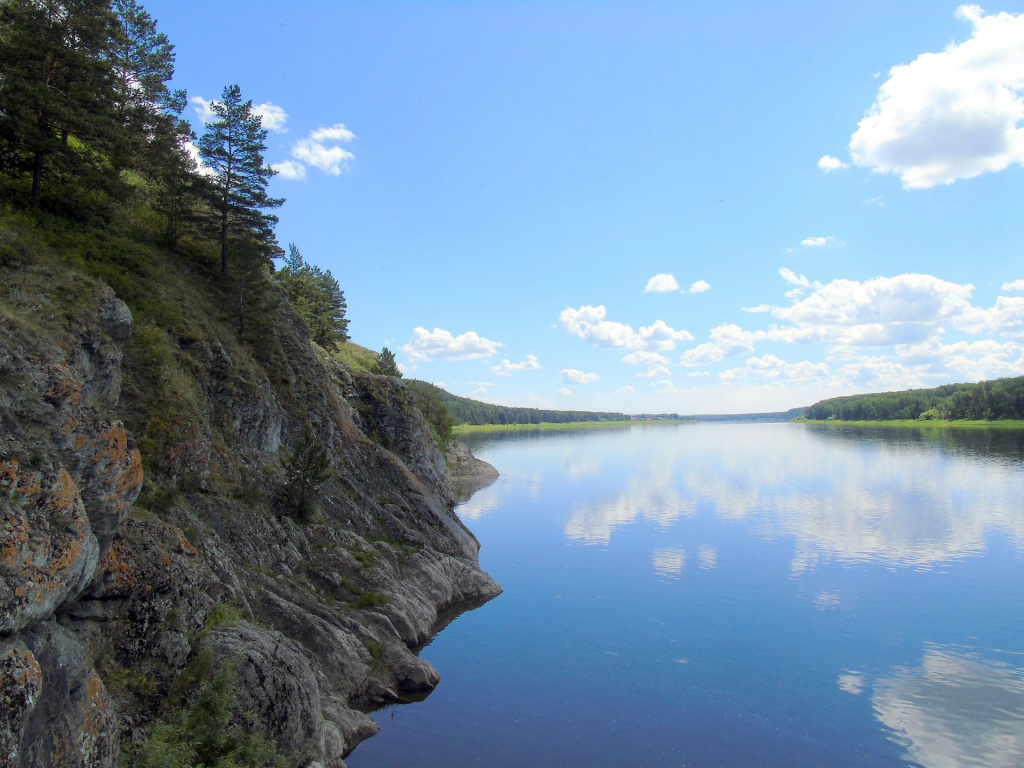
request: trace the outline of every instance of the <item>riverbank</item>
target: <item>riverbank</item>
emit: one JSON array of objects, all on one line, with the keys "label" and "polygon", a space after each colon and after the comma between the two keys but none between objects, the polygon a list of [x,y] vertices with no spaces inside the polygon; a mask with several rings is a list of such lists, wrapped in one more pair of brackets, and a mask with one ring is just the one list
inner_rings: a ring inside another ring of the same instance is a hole
[{"label": "riverbank", "polygon": [[858,421],[836,420],[820,420],[799,419],[795,422],[831,426],[854,426],[909,427],[930,429],[949,428],[987,428],[1024,430],[1024,420],[920,420],[915,419],[899,420],[864,420]]},{"label": "riverbank", "polygon": [[589,421],[557,423],[519,424],[501,425],[493,424],[475,425],[465,424],[453,426],[453,433],[458,434],[509,431],[539,431],[606,428],[621,428],[636,425],[698,423],[694,420],[688,419],[659,419],[652,420]]}]

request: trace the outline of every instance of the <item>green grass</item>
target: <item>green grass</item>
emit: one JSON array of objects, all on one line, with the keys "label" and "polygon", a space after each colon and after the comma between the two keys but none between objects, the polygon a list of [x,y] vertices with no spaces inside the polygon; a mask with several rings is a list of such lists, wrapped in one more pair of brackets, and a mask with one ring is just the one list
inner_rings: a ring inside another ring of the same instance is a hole
[{"label": "green grass", "polygon": [[637,425],[696,423],[694,421],[685,419],[673,420],[649,420],[591,421],[556,423],[550,423],[544,422],[537,424],[498,425],[494,424],[476,425],[465,424],[454,426],[453,432],[458,434],[486,432],[523,431],[539,431],[610,428],[622,428]]},{"label": "green grass", "polygon": [[349,341],[343,343],[330,352],[331,356],[354,371],[369,372],[377,361],[379,353],[361,346],[353,342]]},{"label": "green grass", "polygon": [[826,425],[831,426],[855,426],[908,427],[932,429],[937,428],[988,428],[1024,430],[1024,420],[925,420],[909,419],[905,420],[850,421],[836,420],[825,421],[809,420],[802,420],[802,423]]}]

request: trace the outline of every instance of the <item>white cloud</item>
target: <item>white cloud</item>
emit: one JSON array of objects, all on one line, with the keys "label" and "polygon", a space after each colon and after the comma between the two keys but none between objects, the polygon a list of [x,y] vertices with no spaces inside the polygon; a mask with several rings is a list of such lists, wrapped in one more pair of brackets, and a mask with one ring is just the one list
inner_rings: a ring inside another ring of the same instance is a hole
[{"label": "white cloud", "polygon": [[500,364],[491,368],[491,370],[501,376],[506,377],[510,376],[512,372],[527,370],[536,370],[541,368],[539,364],[536,356],[532,354],[528,354],[525,360],[519,363],[512,363],[507,359],[503,359]]},{"label": "white cloud", "polygon": [[789,363],[773,355],[748,358],[744,367],[724,371],[719,376],[724,381],[733,381],[750,377],[771,382],[784,382],[788,385],[816,383],[824,380],[830,375],[827,363],[813,363],[809,361],[802,361],[795,363]]},{"label": "white cloud", "polygon": [[699,280],[693,283],[692,283],[689,289],[689,293],[696,294],[703,293],[707,291],[711,288],[710,284],[703,280]]},{"label": "white cloud", "polygon": [[284,160],[271,166],[282,178],[293,180],[304,180],[306,177],[306,169],[304,165],[290,160]]},{"label": "white cloud", "polygon": [[215,117],[213,110],[214,100],[207,100],[200,96],[193,96],[189,98],[189,103],[193,105],[194,110],[203,125],[212,122]]},{"label": "white cloud", "polygon": [[627,324],[605,320],[607,312],[603,305],[596,306],[584,305],[578,309],[566,308],[559,314],[559,321],[569,333],[599,347],[665,351],[673,349],[678,342],[692,340],[693,336],[686,331],[676,331],[659,319],[650,326],[642,327],[637,331]]},{"label": "white cloud", "polygon": [[340,146],[339,143],[350,142],[356,137],[344,124],[339,123],[328,127],[321,126],[293,146],[291,154],[296,159],[318,168],[331,175],[339,175],[343,166],[355,158],[354,154]]},{"label": "white cloud", "polygon": [[287,130],[285,126],[288,116],[283,108],[270,102],[265,103],[253,106],[252,112],[260,117],[262,127],[270,131],[277,133],[286,133]]},{"label": "white cloud", "polygon": [[1001,287],[1001,290],[1006,291],[1024,291],[1024,278],[1009,282],[1004,282]]},{"label": "white cloud", "polygon": [[801,241],[801,245],[805,247],[821,247],[838,245],[839,244],[833,236],[816,236],[807,238]]},{"label": "white cloud", "polygon": [[595,373],[588,373],[575,369],[562,369],[560,375],[564,381],[571,382],[583,385],[599,380],[600,376]]},{"label": "white cloud", "polygon": [[875,205],[879,207],[885,207],[884,195],[879,195],[863,200],[864,205]]},{"label": "white cloud", "polygon": [[673,292],[679,290],[679,284],[674,276],[670,274],[659,273],[649,279],[644,290],[651,293],[664,293]]},{"label": "white cloud", "polygon": [[191,140],[187,140],[182,144],[185,151],[195,163],[196,171],[200,175],[209,177],[215,175],[215,172],[204,163],[200,155],[199,148]]},{"label": "white cloud", "polygon": [[656,365],[650,367],[646,372],[635,374],[639,378],[654,378],[665,377],[669,375],[670,371],[668,367],[663,365]]},{"label": "white cloud", "polygon": [[894,66],[879,90],[875,101],[851,138],[850,151],[854,163],[878,173],[898,174],[905,189],[924,189],[1003,170],[1013,164],[1024,164],[1024,37],[1024,14],[1002,13],[987,15],[976,5],[963,5],[957,11],[958,17],[972,24],[972,38],[962,43],[949,45],[942,53],[924,53],[909,64]]},{"label": "white cloud", "polygon": [[772,305],[767,304],[760,304],[753,307],[741,307],[741,311],[754,314],[767,313],[771,312],[774,308]]},{"label": "white cloud", "polygon": [[636,394],[638,390],[632,386],[628,385],[618,390],[617,390],[615,394]]},{"label": "white cloud", "polygon": [[435,327],[434,331],[428,331],[423,327],[414,328],[412,339],[401,348],[414,360],[427,361],[436,359],[455,360],[468,360],[492,357],[503,344],[483,338],[473,331],[469,331],[456,337],[449,332]]},{"label": "white cloud", "polygon": [[824,155],[817,163],[817,167],[826,173],[827,173],[848,168],[848,164],[837,158],[829,155]]},{"label": "white cloud", "polygon": [[694,388],[685,389],[676,387],[673,381],[666,379],[662,379],[651,383],[655,389],[657,394],[661,396],[675,396],[692,393],[697,390]]},{"label": "white cloud", "polygon": [[562,387],[557,390],[558,395],[568,396],[572,395],[572,391],[566,387]]},{"label": "white cloud", "polygon": [[971,306],[970,301],[973,286],[950,283],[929,275],[905,274],[890,278],[880,277],[863,282],[840,279],[816,288],[812,294],[791,306],[773,309],[772,315],[793,325],[789,328],[776,329],[766,336],[778,340],[801,342],[827,341],[852,346],[881,346],[919,341],[928,337],[933,329],[944,323],[972,316],[980,323],[986,322]]},{"label": "white cloud", "polygon": [[[809,287],[810,284],[806,276],[797,274],[791,270],[785,267],[779,269],[780,276],[789,284],[802,287]],[[755,310],[747,310],[750,311],[766,311],[759,308]],[[762,308],[768,305],[761,305]]]},{"label": "white cloud", "polygon": [[622,362],[632,365],[647,365],[660,364],[667,365],[669,361],[663,355],[653,352],[641,351],[637,351],[627,355],[622,358]]}]

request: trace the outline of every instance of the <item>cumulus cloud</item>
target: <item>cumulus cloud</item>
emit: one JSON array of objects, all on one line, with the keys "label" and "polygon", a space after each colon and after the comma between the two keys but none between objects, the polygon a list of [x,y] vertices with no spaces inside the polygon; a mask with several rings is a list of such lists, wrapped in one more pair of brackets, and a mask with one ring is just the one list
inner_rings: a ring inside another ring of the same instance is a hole
[{"label": "cumulus cloud", "polygon": [[568,396],[572,395],[572,391],[566,387],[562,387],[557,390],[558,395]]},{"label": "cumulus cloud", "polygon": [[353,153],[343,148],[340,144],[350,142],[356,138],[354,133],[341,123],[330,126],[321,126],[293,146],[291,153],[296,160],[320,169],[330,175],[340,175],[342,168],[355,157]]},{"label": "cumulus cloud", "polygon": [[539,364],[536,356],[532,354],[528,354],[525,360],[519,363],[512,363],[507,359],[503,359],[498,365],[491,368],[492,371],[503,377],[508,377],[514,372],[526,370],[536,370],[541,368]]},{"label": "cumulus cloud", "polygon": [[649,293],[665,293],[677,291],[680,287],[675,277],[670,274],[659,273],[649,279],[644,290]]},{"label": "cumulus cloud", "polygon": [[628,385],[618,390],[617,390],[615,394],[636,394],[638,390],[632,386]]},{"label": "cumulus cloud", "polygon": [[560,375],[564,381],[584,385],[599,380],[600,376],[596,373],[588,373],[575,369],[561,369]]},{"label": "cumulus cloud", "polygon": [[453,360],[469,360],[492,357],[503,344],[485,338],[472,331],[456,336],[445,330],[435,327],[433,332],[418,326],[413,332],[411,340],[401,348],[414,360],[427,361],[436,359]]},{"label": "cumulus cloud", "polygon": [[790,328],[776,329],[771,334],[775,339],[799,342],[825,341],[853,346],[881,346],[919,341],[928,337],[934,329],[947,322],[962,321],[971,316],[979,324],[986,322],[969,303],[974,286],[951,283],[929,275],[905,274],[892,277],[880,277],[862,282],[840,279],[819,287],[806,298],[788,307],[775,308],[772,313],[775,317],[791,324]]},{"label": "cumulus cloud", "polygon": [[653,352],[644,351],[640,350],[629,354],[622,358],[622,362],[632,365],[643,365],[662,364],[667,365],[669,361],[663,355]]},{"label": "cumulus cloud", "polygon": [[262,127],[270,131],[278,133],[283,133],[287,132],[285,125],[288,118],[286,111],[281,107],[270,102],[265,103],[253,106],[252,112],[260,117]]},{"label": "cumulus cloud", "polygon": [[[800,274],[800,275],[785,267],[779,269],[780,276],[789,284],[805,288],[811,285],[805,275]],[[766,311],[759,309],[757,310],[747,310],[750,311]],[[766,307],[768,305],[761,305],[762,307]]]},{"label": "cumulus cloud", "polygon": [[1003,283],[1000,290],[1007,291],[1011,291],[1015,292],[1020,291],[1024,291],[1024,278],[1012,281]]},{"label": "cumulus cloud", "polygon": [[837,158],[829,155],[825,155],[817,161],[817,167],[826,173],[827,173],[848,168],[848,164]]},{"label": "cumulus cloud", "polygon": [[293,180],[304,180],[306,177],[306,169],[304,165],[290,160],[284,160],[271,166],[282,178]]},{"label": "cumulus cloud", "polygon": [[193,109],[203,125],[212,122],[215,117],[213,110],[214,101],[206,99],[200,96],[193,96],[189,98],[189,102],[193,107]]},{"label": "cumulus cloud", "polygon": [[693,283],[692,283],[689,289],[689,293],[696,294],[703,293],[707,291],[711,288],[710,284],[703,280],[699,280]]},{"label": "cumulus cloud", "polygon": [[801,245],[805,247],[820,247],[837,245],[839,244],[833,236],[816,236],[807,238],[801,241]]},{"label": "cumulus cloud", "polygon": [[878,173],[897,174],[906,189],[924,189],[1003,170],[1013,164],[1024,164],[1024,29],[1024,14],[1001,13],[986,15],[977,5],[964,5],[957,9],[957,16],[972,25],[971,38],[962,43],[948,46],[942,53],[923,53],[909,64],[894,66],[879,89],[876,99],[850,140],[850,152],[854,163]]},{"label": "cumulus cloud", "polygon": [[813,363],[809,361],[801,361],[794,363],[787,362],[773,355],[769,354],[762,357],[750,357],[745,362],[745,366],[725,371],[719,374],[720,379],[727,382],[741,379],[752,378],[770,382],[784,382],[788,385],[818,383],[829,377],[829,366],[825,363]]},{"label": "cumulus cloud", "polygon": [[567,308],[561,312],[558,319],[567,332],[598,347],[645,350],[650,351],[664,351],[673,349],[679,342],[692,340],[693,336],[685,330],[676,331],[661,320],[635,331],[629,324],[606,320],[607,310],[603,305],[596,306],[584,305],[577,309]]},{"label": "cumulus cloud", "polygon": [[639,378],[654,378],[665,377],[669,375],[670,371],[668,367],[663,365],[653,365],[645,372],[635,374]]}]

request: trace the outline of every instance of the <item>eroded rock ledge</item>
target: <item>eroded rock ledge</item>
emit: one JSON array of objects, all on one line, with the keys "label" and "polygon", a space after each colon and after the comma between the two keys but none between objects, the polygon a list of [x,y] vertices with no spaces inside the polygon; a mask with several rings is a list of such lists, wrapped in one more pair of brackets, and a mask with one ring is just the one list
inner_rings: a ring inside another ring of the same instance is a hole
[{"label": "eroded rock ledge", "polygon": [[[144,466],[122,404],[122,363],[132,331],[132,314],[105,285],[91,287],[89,318],[73,326],[51,326],[47,339],[29,322],[0,325],[0,766],[117,766],[122,751],[138,749],[167,699],[187,705],[198,681],[229,664],[235,673],[237,713],[252,713],[252,727],[273,741],[290,766],[337,768],[355,745],[378,729],[361,709],[435,687],[440,675],[413,652],[453,613],[499,595],[500,587],[477,566],[478,541],[456,516],[444,460],[402,382],[350,372],[310,342],[305,327],[284,303],[273,322],[288,358],[273,375],[210,338],[182,340],[178,352],[194,375],[194,401],[177,437],[151,446],[156,466]],[[316,512],[308,521],[297,521],[281,510],[281,460],[308,424],[330,452],[333,477],[321,486]],[[152,491],[139,496],[144,476]]]}]

